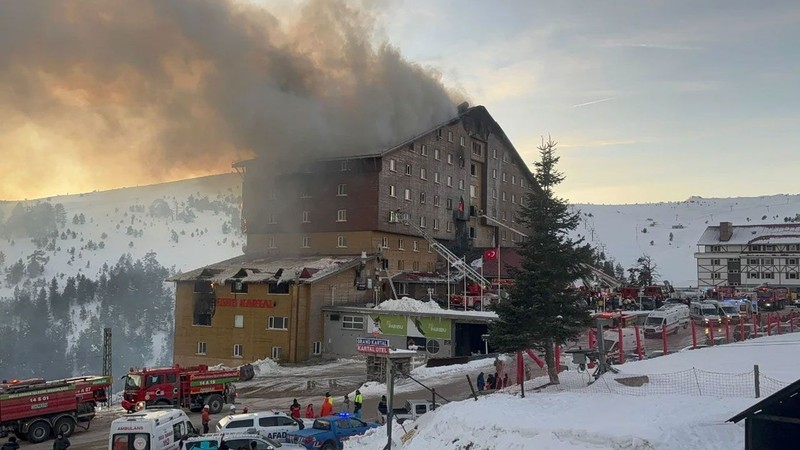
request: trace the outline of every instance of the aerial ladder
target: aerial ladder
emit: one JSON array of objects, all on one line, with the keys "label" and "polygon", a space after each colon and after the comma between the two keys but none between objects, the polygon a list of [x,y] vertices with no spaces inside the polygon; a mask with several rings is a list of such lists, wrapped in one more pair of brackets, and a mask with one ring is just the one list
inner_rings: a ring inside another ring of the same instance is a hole
[{"label": "aerial ladder", "polygon": [[400,220],[406,225],[410,226],[421,236],[427,240],[432,249],[445,259],[451,267],[455,267],[468,279],[479,284],[484,287],[490,286],[490,282],[486,279],[463,259],[458,257],[445,246],[435,239],[430,236],[423,230],[410,221],[409,213],[403,213]]}]

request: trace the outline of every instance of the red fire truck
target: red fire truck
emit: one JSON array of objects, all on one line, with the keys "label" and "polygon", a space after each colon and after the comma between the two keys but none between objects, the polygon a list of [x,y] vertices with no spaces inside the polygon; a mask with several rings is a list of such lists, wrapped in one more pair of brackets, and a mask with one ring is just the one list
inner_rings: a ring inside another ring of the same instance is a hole
[{"label": "red fire truck", "polygon": [[776,287],[762,286],[757,288],[756,292],[759,309],[768,310],[783,310],[790,300],[789,290],[784,287]]},{"label": "red fire truck", "polygon": [[49,381],[39,378],[0,383],[0,436],[4,437],[9,433],[15,433],[18,437],[27,439],[33,443],[43,442],[59,432],[69,437],[74,431],[78,423],[89,423],[94,417],[97,404],[107,401],[107,390],[112,384],[111,377],[101,376],[86,376],[59,380]]},{"label": "red fire truck", "polygon": [[233,383],[253,378],[252,366],[246,365],[239,369],[230,369],[214,370],[205,365],[190,367],[176,367],[158,368],[147,368],[139,370],[131,370],[126,376],[122,407],[130,412],[140,410],[150,405],[172,405],[197,410],[208,404],[210,413],[215,414],[221,412],[225,403],[232,402],[235,393]]}]

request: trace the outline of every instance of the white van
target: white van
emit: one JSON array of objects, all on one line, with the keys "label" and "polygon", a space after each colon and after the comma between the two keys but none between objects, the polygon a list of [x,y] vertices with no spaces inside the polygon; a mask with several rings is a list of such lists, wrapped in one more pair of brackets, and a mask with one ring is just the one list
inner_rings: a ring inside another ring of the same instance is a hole
[{"label": "white van", "polygon": [[283,412],[271,411],[229,415],[219,420],[216,426],[217,433],[244,432],[256,432],[268,438],[281,442],[285,442],[288,433],[301,430],[305,428],[304,423],[299,419],[295,419]]},{"label": "white van", "polygon": [[644,332],[645,337],[659,337],[662,333],[665,326],[667,333],[677,333],[679,327],[688,327],[690,320],[690,315],[688,306],[679,304],[672,304],[651,312],[645,321]]},{"label": "white van", "polygon": [[109,450],[178,450],[181,440],[198,434],[185,412],[180,409],[159,409],[157,410],[145,410],[118,418],[112,422],[109,433]]}]

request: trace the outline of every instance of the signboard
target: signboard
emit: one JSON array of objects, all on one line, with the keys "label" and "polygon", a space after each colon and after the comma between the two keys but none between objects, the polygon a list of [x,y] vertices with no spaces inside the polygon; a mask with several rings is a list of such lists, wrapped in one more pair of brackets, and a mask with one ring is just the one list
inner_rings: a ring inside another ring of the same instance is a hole
[{"label": "signboard", "polygon": [[424,336],[428,339],[451,339],[451,322],[449,319],[445,319],[432,317],[421,317],[415,320],[415,324],[421,331]]},{"label": "signboard", "polygon": [[260,299],[248,299],[226,298],[218,298],[216,301],[216,306],[221,307],[237,307],[252,308],[274,308],[276,303],[272,300]]},{"label": "signboard", "polygon": [[370,331],[379,331],[382,335],[397,336],[407,336],[407,324],[408,320],[406,316],[386,315],[381,315],[379,316],[371,316],[373,323],[373,329]]},{"label": "signboard", "polygon": [[389,340],[380,338],[356,338],[357,351],[361,353],[389,354]]}]

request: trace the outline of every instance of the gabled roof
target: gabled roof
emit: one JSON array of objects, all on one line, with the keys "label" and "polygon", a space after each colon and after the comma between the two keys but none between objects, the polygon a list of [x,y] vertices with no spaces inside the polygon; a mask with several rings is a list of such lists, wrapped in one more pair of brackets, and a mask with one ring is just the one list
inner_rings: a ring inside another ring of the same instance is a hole
[{"label": "gabled roof", "polygon": [[708,226],[698,241],[697,245],[738,245],[759,244],[800,244],[800,224],[773,224],[769,225],[731,225],[732,235],[728,241],[720,241],[720,226]]},{"label": "gabled roof", "polygon": [[778,405],[796,397],[800,391],[800,380],[798,380],[767,397],[728,420],[728,422],[736,423],[745,418],[761,411]]},{"label": "gabled roof", "polygon": [[[313,283],[356,266],[362,263],[362,257],[351,255],[295,257],[282,257],[258,255],[245,255],[216,263],[171,277],[166,281],[179,282],[208,281],[221,284],[237,281],[248,283],[290,282],[303,283]],[[369,256],[366,260],[373,260],[375,256]]]}]

